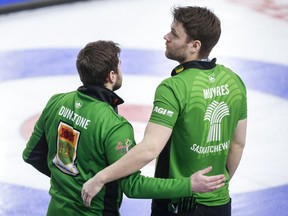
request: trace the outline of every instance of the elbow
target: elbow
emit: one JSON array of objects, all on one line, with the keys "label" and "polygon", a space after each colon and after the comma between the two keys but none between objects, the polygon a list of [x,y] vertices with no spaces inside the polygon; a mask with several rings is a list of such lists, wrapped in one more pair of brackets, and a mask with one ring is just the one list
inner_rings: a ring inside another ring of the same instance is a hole
[{"label": "elbow", "polygon": [[144,149],[144,152],[146,156],[145,155],[146,161],[147,163],[151,162],[153,160],[158,157],[161,151],[162,150],[157,149],[156,145],[153,146],[153,144],[151,147]]},{"label": "elbow", "polygon": [[140,172],[137,172],[137,174],[135,173],[132,175],[131,175],[128,177],[121,179],[120,186],[123,192],[127,198],[140,198],[143,193],[143,191],[141,191],[141,185],[139,185],[142,181],[141,182]]},{"label": "elbow", "polygon": [[239,142],[235,143],[238,147],[238,148],[243,150],[245,147],[246,143],[243,141],[244,142]]},{"label": "elbow", "polygon": [[244,149],[245,147],[245,143],[240,143],[239,146],[240,144],[240,148]]}]

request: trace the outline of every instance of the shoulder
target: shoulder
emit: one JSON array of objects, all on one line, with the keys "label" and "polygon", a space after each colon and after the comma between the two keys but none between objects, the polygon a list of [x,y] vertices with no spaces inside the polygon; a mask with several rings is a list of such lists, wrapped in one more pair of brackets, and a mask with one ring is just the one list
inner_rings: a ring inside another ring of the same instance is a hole
[{"label": "shoulder", "polygon": [[217,64],[216,66],[221,73],[222,71],[224,75],[228,75],[238,83],[238,85],[239,85],[246,89],[245,83],[244,83],[242,79],[238,73],[234,71],[230,68],[220,64]]},{"label": "shoulder", "polygon": [[112,106],[104,102],[100,102],[102,103],[99,103],[95,106],[94,107],[91,103],[91,109],[93,108],[97,112],[99,112],[97,116],[96,115],[92,113],[92,116],[95,116],[95,118],[97,118],[97,121],[102,123],[104,125],[113,127],[118,125],[130,125],[130,124],[126,118],[120,114],[115,111]]},{"label": "shoulder", "polygon": [[48,104],[51,103],[55,102],[62,99],[63,98],[67,98],[75,95],[76,91],[70,91],[72,92],[59,93],[52,95],[48,101]]},{"label": "shoulder", "polygon": [[216,66],[219,71],[221,71],[226,72],[224,73],[231,75],[229,76],[233,76],[233,77],[241,80],[240,76],[230,68],[220,64],[217,64]]}]

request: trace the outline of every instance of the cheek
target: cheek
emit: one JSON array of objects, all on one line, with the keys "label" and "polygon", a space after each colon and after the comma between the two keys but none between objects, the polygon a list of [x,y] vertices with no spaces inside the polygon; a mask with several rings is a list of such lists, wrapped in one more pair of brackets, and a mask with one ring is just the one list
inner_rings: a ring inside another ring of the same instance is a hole
[{"label": "cheek", "polygon": [[169,49],[176,50],[180,49],[179,48],[179,44],[176,43],[178,42],[172,41],[169,43]]}]

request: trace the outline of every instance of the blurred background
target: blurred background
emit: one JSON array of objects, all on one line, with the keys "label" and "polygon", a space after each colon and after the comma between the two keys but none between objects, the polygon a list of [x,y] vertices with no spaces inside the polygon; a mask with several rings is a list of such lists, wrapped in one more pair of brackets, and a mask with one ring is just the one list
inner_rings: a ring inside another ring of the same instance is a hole
[{"label": "blurred background", "polygon": [[[248,130],[247,143],[241,163],[231,182],[231,189],[233,216],[253,216],[288,215],[288,148],[286,135],[288,127],[288,62],[288,2],[284,0],[204,0],[200,1],[194,0],[92,0],[88,1],[64,0],[1,0],[0,5],[0,120],[0,215],[18,216],[45,215],[49,200],[49,180],[23,161],[21,154],[31,133],[34,124],[50,96],[55,93],[75,90],[80,84],[75,65],[77,53],[89,42],[102,39],[118,42],[122,49],[121,58],[124,77],[123,86],[117,93],[125,100],[125,104],[119,107],[119,112],[131,122],[135,131],[136,140],[140,141],[150,114],[155,88],[164,79],[178,63],[166,59],[164,55],[165,42],[163,36],[170,31],[171,17],[170,8],[175,5],[194,5],[205,6],[213,10],[222,21],[222,34],[219,42],[210,55],[211,58],[217,57],[217,62],[231,68],[244,80],[248,91]],[[130,199],[125,197],[121,209],[122,216],[147,216],[150,212],[150,200]],[[153,176],[154,161],[141,170],[144,175]]]}]

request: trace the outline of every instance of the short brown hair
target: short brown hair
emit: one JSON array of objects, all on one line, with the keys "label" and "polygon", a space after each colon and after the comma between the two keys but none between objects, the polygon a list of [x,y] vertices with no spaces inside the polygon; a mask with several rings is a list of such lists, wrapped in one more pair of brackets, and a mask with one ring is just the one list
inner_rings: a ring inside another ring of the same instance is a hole
[{"label": "short brown hair", "polygon": [[92,42],[88,43],[79,53],[77,57],[76,66],[81,80],[84,85],[95,85],[104,86],[108,75],[110,71],[118,72],[119,57],[121,50],[118,44],[112,41],[108,41],[98,40],[100,41]]},{"label": "short brown hair", "polygon": [[188,6],[184,7],[172,7],[172,14],[175,21],[182,23],[186,33],[189,41],[193,40],[197,40],[201,41],[201,46],[199,54],[199,58],[207,58],[213,48],[217,43],[220,37],[221,33],[221,23],[218,17],[210,10],[204,7],[192,6]]}]

